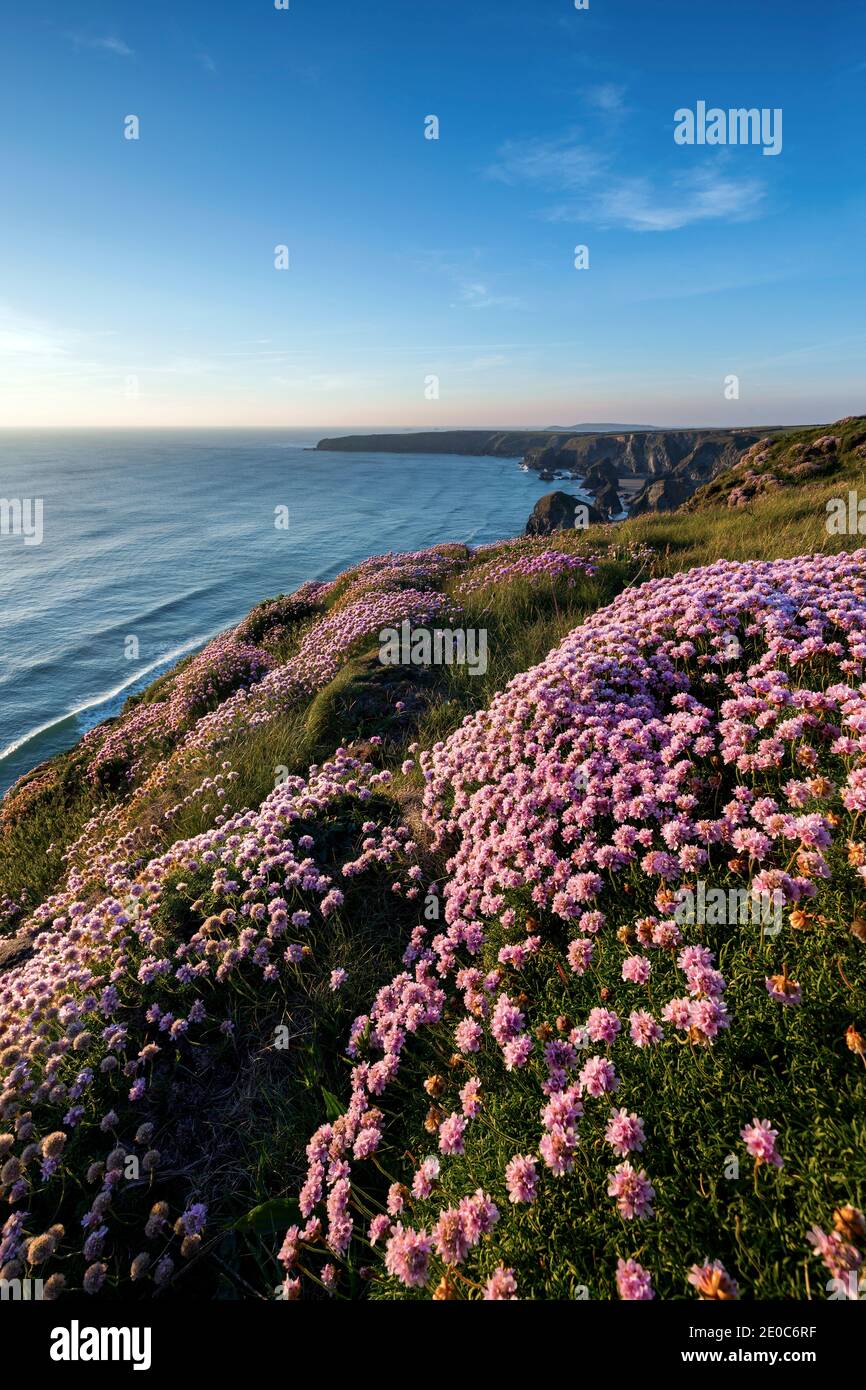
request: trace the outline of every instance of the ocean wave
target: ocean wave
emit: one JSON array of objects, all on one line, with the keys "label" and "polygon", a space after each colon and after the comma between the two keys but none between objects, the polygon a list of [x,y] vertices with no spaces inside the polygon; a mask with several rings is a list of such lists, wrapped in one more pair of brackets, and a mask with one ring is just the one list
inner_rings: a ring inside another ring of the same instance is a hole
[{"label": "ocean wave", "polygon": [[126,691],[160,668],[168,668],[185,655],[201,647],[216,633],[205,636],[200,636],[175,648],[140,668],[127,679],[112,689],[90,698],[65,713],[34,728],[12,741],[0,751],[0,764],[43,735],[58,729],[88,712],[110,704]]}]

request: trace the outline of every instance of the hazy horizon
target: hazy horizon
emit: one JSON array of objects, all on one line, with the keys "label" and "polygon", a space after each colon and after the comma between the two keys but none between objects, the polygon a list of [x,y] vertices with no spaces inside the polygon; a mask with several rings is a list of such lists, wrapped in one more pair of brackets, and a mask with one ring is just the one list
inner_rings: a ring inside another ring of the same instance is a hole
[{"label": "hazy horizon", "polygon": [[[531,432],[586,430],[592,425],[600,432],[623,429],[639,432],[655,431],[728,430],[787,428],[794,429],[833,423],[832,419],[798,419],[786,420],[757,417],[753,420],[745,418],[735,424],[719,420],[691,420],[679,423],[659,422],[650,424],[628,421],[595,422],[587,421],[530,423],[524,422],[507,423],[502,421],[475,423],[384,423],[380,422],[336,424],[278,423],[235,423],[217,424],[202,422],[166,425],[160,424],[109,424],[101,423],[0,425],[0,434],[77,431],[154,432],[189,431],[279,431],[306,432],[324,437],[337,437],[355,434],[400,433],[494,432],[498,431]],[[847,412],[848,416],[866,415],[866,403]]]}]

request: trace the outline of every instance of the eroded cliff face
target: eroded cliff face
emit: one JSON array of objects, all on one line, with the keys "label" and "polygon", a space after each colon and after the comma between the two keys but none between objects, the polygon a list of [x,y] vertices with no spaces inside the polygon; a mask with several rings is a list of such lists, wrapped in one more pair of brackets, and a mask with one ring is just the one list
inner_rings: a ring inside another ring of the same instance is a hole
[{"label": "eroded cliff face", "polygon": [[535,471],[564,471],[581,477],[594,465],[608,459],[620,477],[627,474],[654,477],[670,474],[697,484],[704,482],[736,463],[744,451],[761,438],[761,431],[693,430],[558,437],[547,441],[543,447],[528,447],[524,461]]},{"label": "eroded cliff face", "polygon": [[588,467],[607,458],[615,465],[618,475],[629,473],[657,475],[675,470],[695,468],[705,482],[718,459],[726,468],[767,431],[706,429],[702,430],[639,431],[558,433],[551,431],[499,430],[465,430],[418,431],[395,434],[371,434],[324,438],[316,446],[319,451],[453,454],[522,458],[535,471],[567,470],[582,474]]}]

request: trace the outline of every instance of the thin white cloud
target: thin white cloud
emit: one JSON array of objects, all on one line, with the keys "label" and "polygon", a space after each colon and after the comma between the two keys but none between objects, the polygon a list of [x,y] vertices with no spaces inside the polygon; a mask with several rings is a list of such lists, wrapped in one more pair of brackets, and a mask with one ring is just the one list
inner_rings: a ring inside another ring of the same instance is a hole
[{"label": "thin white cloud", "polygon": [[119,56],[128,57],[134,56],[134,50],[127,45],[124,41],[114,36],[98,37],[91,38],[75,34],[71,36],[75,47],[106,51]]},{"label": "thin white cloud", "polygon": [[629,176],[616,172],[609,155],[594,147],[573,130],[560,138],[505,142],[488,174],[506,184],[535,186],[544,192],[568,195],[541,212],[547,221],[588,223],[643,232],[669,232],[699,222],[714,220],[733,222],[749,220],[761,214],[766,194],[765,184],[757,177],[734,177],[720,158],[713,165],[670,177]]},{"label": "thin white cloud", "polygon": [[218,75],[219,69],[214,59],[209,53],[202,51],[196,55],[199,63],[206,72],[214,76]]},{"label": "thin white cloud", "polygon": [[656,187],[646,178],[621,180],[600,193],[596,207],[597,220],[641,232],[663,232],[710,220],[737,222],[751,220],[760,213],[766,191],[760,179],[727,177],[717,171],[705,170],[676,178],[669,187]]},{"label": "thin white cloud", "polygon": [[625,87],[610,82],[586,89],[585,98],[587,103],[601,111],[612,114],[621,114],[626,110],[625,99]]},{"label": "thin white cloud", "polygon": [[510,308],[517,307],[520,302],[515,296],[501,295],[492,292],[485,283],[477,282],[469,282],[459,286],[459,302],[452,306],[479,310],[497,307]]},{"label": "thin white cloud", "polygon": [[426,276],[436,276],[450,281],[457,298],[449,304],[452,309],[486,310],[496,308],[521,308],[524,302],[515,295],[501,292],[491,283],[486,271],[486,262],[490,259],[481,248],[474,248],[458,252],[437,249],[423,250],[414,254],[411,259],[411,265]]},{"label": "thin white cloud", "polygon": [[582,140],[577,132],[570,132],[555,139],[532,139],[520,141],[508,141],[501,147],[497,161],[487,171],[489,177],[509,185],[528,183],[560,190],[580,189],[601,175],[606,168],[607,158]]}]

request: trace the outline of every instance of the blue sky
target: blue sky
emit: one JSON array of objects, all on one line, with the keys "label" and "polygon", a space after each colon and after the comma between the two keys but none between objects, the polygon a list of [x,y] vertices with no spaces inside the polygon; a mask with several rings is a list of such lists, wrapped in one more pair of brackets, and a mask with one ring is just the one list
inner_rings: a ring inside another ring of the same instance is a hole
[{"label": "blue sky", "polygon": [[[0,425],[541,425],[614,420],[661,425],[818,422],[866,410],[864,297],[866,19],[853,1],[594,0],[581,12],[568,0],[294,0],[281,12],[268,0],[47,1],[3,10],[0,32]],[[677,146],[674,113],[703,99],[711,107],[782,108],[783,150],[775,157],[756,146]],[[140,140],[124,140],[124,118],[140,117]],[[274,248],[289,246],[290,270],[274,269]],[[589,246],[589,269],[574,269],[575,245]],[[424,139],[426,116],[440,119],[439,141]],[[739,399],[725,398],[725,379],[739,377]]]}]

